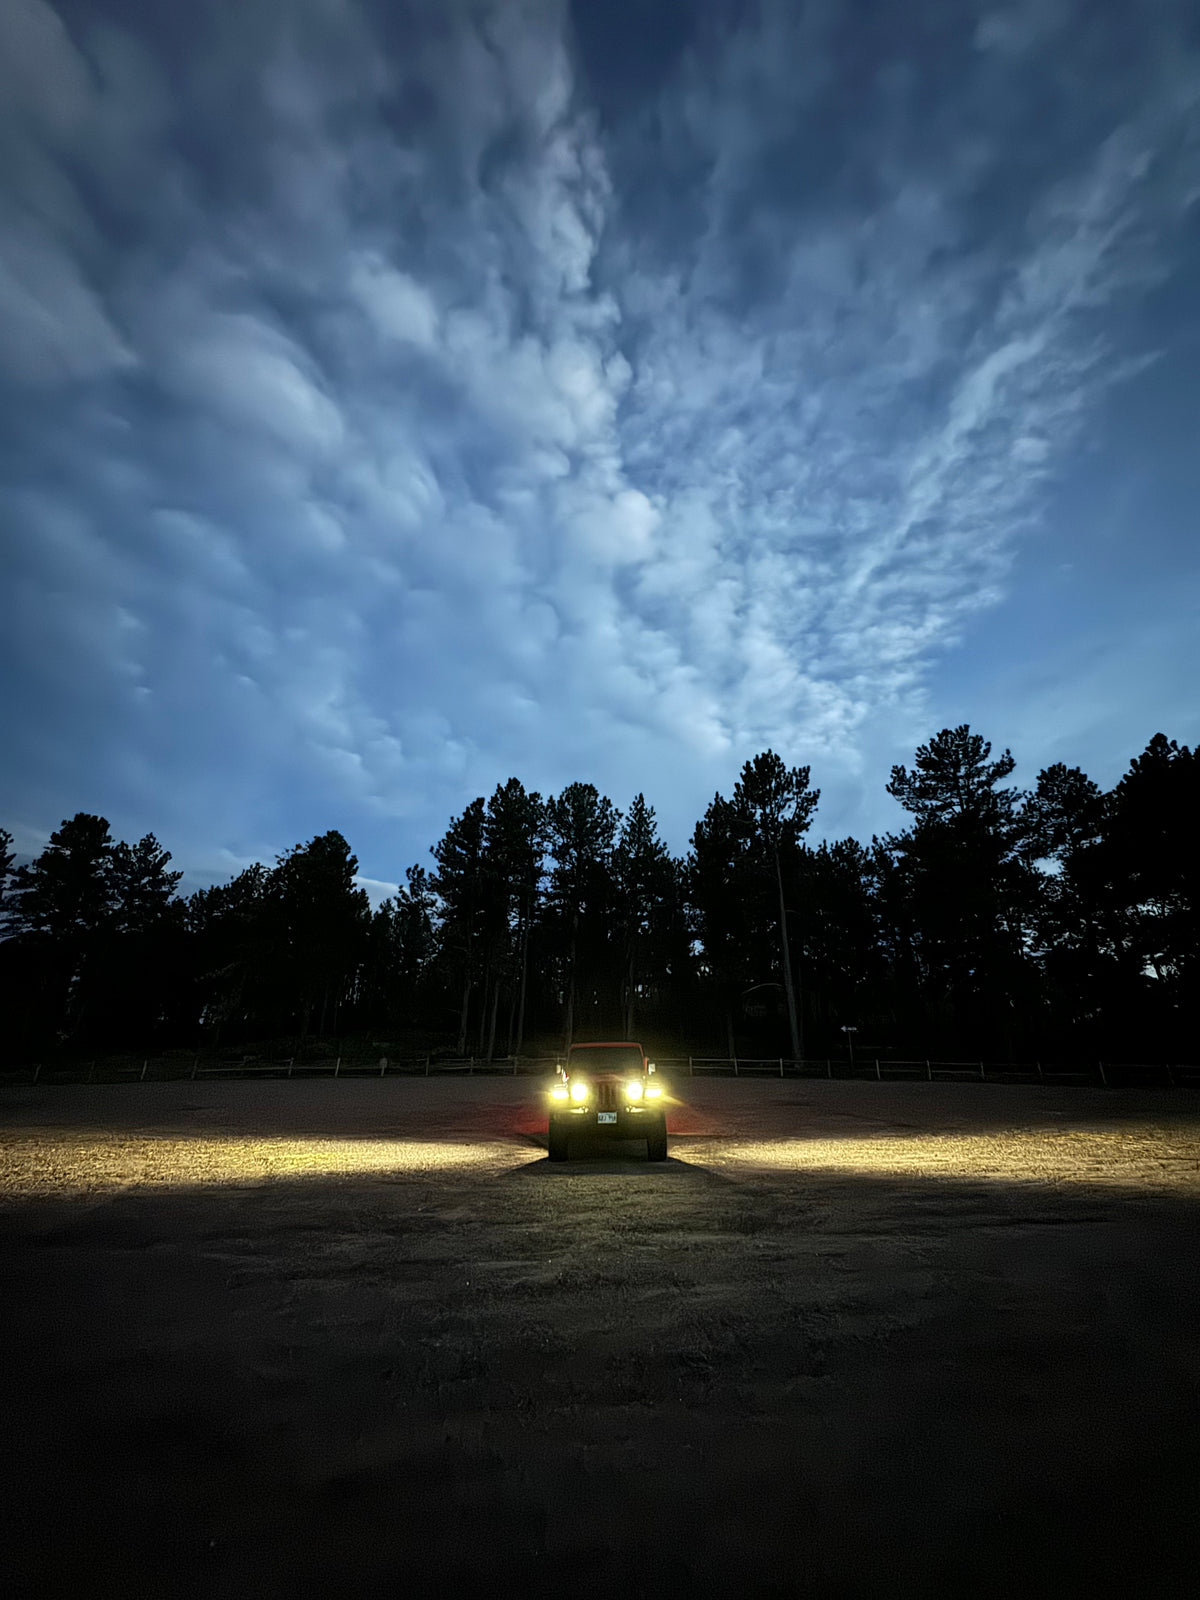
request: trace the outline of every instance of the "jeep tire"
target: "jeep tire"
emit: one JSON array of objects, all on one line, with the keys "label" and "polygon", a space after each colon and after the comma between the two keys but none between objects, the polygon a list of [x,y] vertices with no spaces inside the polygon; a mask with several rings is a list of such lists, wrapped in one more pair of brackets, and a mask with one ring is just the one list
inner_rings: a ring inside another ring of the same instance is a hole
[{"label": "jeep tire", "polygon": [[551,1118],[549,1126],[548,1153],[550,1161],[566,1161],[569,1157],[569,1129],[562,1118]]},{"label": "jeep tire", "polygon": [[663,1161],[667,1159],[667,1135],[665,1123],[665,1118],[660,1118],[652,1131],[647,1137],[647,1157],[649,1161]]}]

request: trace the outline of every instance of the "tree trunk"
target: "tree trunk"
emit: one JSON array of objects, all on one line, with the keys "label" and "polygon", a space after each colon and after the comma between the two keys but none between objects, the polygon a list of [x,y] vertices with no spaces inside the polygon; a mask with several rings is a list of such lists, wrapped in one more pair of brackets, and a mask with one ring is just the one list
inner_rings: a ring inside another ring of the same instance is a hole
[{"label": "tree trunk", "polygon": [[485,1040],[488,1017],[488,1003],[491,992],[491,969],[492,963],[490,946],[485,959],[478,1036],[477,1041],[478,1053],[481,1057],[485,1052]]},{"label": "tree trunk", "polygon": [[574,975],[573,970],[569,975],[567,988],[565,1026],[564,1030],[565,1036],[565,1049],[569,1050],[573,1039],[574,1021],[574,1002],[575,998],[574,985]]},{"label": "tree trunk", "polygon": [[625,1001],[623,1023],[623,1036],[627,1041],[633,1038],[636,1001],[636,955],[632,945],[629,951],[625,979]]},{"label": "tree trunk", "polygon": [[500,986],[498,981],[493,985],[492,1000],[485,1056],[486,1062],[491,1063],[493,1059],[495,1042]]},{"label": "tree trunk", "polygon": [[458,1055],[460,1059],[466,1055],[466,1047],[469,1009],[469,999],[471,988],[471,979],[469,969],[464,976],[457,1047]]},{"label": "tree trunk", "polygon": [[522,952],[515,1048],[513,1054],[519,1055],[523,1046],[523,1037],[525,1017],[528,953],[528,938],[529,928],[527,914],[522,933]]},{"label": "tree trunk", "polygon": [[774,858],[779,904],[779,920],[783,977],[788,1013],[789,1029],[793,1059],[799,1064],[803,1059],[803,1047],[802,1032],[798,1018],[795,990],[791,964],[784,891],[778,848],[774,852]]},{"label": "tree trunk", "polygon": [[565,1036],[565,1048],[569,1051],[573,1039],[575,1004],[576,958],[577,952],[578,914],[576,913],[573,922],[566,1001]]},{"label": "tree trunk", "polygon": [[510,1059],[514,1056],[515,1023],[518,1001],[518,990],[514,987],[510,992],[510,1004],[506,1032],[506,1054]]}]

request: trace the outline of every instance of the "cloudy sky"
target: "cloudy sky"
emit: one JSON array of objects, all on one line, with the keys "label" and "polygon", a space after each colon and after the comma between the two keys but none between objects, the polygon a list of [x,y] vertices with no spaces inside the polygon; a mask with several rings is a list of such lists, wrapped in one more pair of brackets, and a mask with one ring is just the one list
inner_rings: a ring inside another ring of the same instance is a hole
[{"label": "cloudy sky", "polygon": [[1191,0],[1034,0],[1010,6],[952,0],[242,0],[184,6],[129,0],[5,0],[0,9],[0,656],[5,682],[0,818],[27,852],[76,809],[104,813],[125,838],[153,829],[197,883],[337,826],[369,879],[393,883],[467,801],[514,774],[543,793],[585,778],[623,804],[644,789],[677,851],[709,798],[767,745],[810,767],[823,795],[815,836],[867,835],[898,823],[887,771],[938,728],[965,721],[1017,756],[1019,781],[1062,758],[1110,785],[1153,733],[1200,738],[1200,15]]}]

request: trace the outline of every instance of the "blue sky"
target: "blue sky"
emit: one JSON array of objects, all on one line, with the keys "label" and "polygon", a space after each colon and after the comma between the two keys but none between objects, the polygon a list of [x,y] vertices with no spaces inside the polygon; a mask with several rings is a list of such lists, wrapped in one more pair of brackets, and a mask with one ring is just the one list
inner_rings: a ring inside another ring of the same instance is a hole
[{"label": "blue sky", "polygon": [[9,0],[0,12],[0,660],[6,683],[0,818],[27,854],[76,809],[103,812],[121,837],[154,830],[195,885],[337,826],[376,886],[395,882],[471,798],[514,774],[543,793],[585,778],[623,805],[643,789],[677,851],[710,797],[766,745],[810,767],[823,796],[814,835],[867,837],[901,820],[883,784],[933,731],[965,721],[1017,757],[1019,782],[1061,758],[1110,785],[1155,731],[1196,742],[1200,601],[1200,25],[1183,1],[822,3],[254,0],[189,7]]}]

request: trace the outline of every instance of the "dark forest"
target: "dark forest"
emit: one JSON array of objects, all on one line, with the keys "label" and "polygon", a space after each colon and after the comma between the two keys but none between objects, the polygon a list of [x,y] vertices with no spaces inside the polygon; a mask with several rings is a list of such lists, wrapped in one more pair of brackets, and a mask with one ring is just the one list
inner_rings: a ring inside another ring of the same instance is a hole
[{"label": "dark forest", "polygon": [[820,799],[807,767],[790,768],[770,750],[746,763],[730,796],[714,795],[680,860],[661,841],[652,804],[639,793],[624,812],[586,782],[544,798],[513,778],[467,805],[392,897],[372,912],[349,843],[333,829],[217,886],[180,898],[169,853],[151,833],[132,845],[112,839],[106,819],[83,812],[64,822],[32,865],[14,866],[9,834],[0,831],[4,1052],[14,1062],[125,1050],[319,1047],[323,1041],[384,1041],[390,1050],[494,1059],[554,1052],[584,1036],[641,1038],[662,1052],[808,1057],[842,1056],[851,1027],[862,1050],[911,1056],[1192,1061],[1200,982],[1200,759],[1158,733],[1110,792],[1062,763],[1041,770],[1031,791],[1013,785],[1014,759],[965,726],[940,731],[886,785],[910,818],[901,832],[861,841],[807,842]]}]

